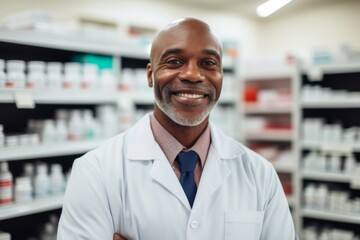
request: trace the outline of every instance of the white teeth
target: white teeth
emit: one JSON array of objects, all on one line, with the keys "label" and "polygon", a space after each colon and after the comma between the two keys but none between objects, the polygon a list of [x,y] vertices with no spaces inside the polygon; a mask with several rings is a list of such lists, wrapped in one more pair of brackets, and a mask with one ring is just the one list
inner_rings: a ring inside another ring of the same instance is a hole
[{"label": "white teeth", "polygon": [[204,97],[204,95],[196,94],[181,93],[178,93],[177,96],[189,98],[200,98]]}]

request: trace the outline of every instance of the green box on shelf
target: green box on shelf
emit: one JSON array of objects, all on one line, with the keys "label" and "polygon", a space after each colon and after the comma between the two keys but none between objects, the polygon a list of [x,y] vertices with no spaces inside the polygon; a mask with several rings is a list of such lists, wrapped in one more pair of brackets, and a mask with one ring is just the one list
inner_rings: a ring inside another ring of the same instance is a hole
[{"label": "green box on shelf", "polygon": [[112,69],[113,67],[113,59],[111,56],[107,56],[91,54],[77,54],[72,57],[72,61],[77,62],[83,63],[87,63],[96,64],[99,68],[100,70],[105,69]]}]

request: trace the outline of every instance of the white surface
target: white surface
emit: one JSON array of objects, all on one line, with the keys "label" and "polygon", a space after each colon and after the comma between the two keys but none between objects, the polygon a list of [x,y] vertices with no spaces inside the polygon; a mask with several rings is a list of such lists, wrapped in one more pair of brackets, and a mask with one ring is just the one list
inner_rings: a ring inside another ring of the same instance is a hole
[{"label": "white surface", "polygon": [[7,161],[29,159],[43,157],[61,156],[75,154],[79,154],[84,153],[101,145],[105,140],[90,140],[92,141],[72,142],[63,143],[55,144],[44,144],[36,146],[22,147],[23,146],[14,147],[10,147],[0,148],[0,161]]},{"label": "white surface", "polygon": [[91,91],[85,91],[63,90],[50,90],[46,89],[42,90],[32,90],[26,89],[22,90],[6,89],[2,89],[0,92],[0,103],[15,103],[15,96],[17,92],[24,92],[31,96],[35,103],[48,104],[95,104],[116,103],[117,99],[117,95],[122,93],[114,91],[113,92]]},{"label": "white surface", "polygon": [[318,219],[327,220],[348,223],[356,224],[360,224],[360,214],[356,215],[355,214],[343,213],[338,213],[327,211],[323,211],[308,209],[303,209],[302,212],[302,216],[305,217]]},{"label": "white surface", "polygon": [[351,98],[347,99],[343,99],[341,100],[336,99],[318,100],[302,100],[301,105],[304,108],[351,108],[360,108],[360,99],[356,99]]},{"label": "white surface", "polygon": [[341,153],[346,154],[350,152],[360,152],[360,145],[341,144],[339,143],[335,144],[335,143],[330,144],[332,143],[325,144],[327,143],[311,142],[307,142],[303,141],[301,145],[303,149],[316,150],[321,150],[329,152],[337,152]]},{"label": "white surface", "polygon": [[317,180],[324,181],[337,182],[350,183],[352,178],[352,176],[348,174],[342,173],[333,173],[327,172],[311,171],[307,170],[302,172],[302,178],[305,179]]},{"label": "white surface", "polygon": [[53,48],[58,49],[94,53],[112,55],[118,55],[147,59],[148,55],[145,50],[146,49],[141,50],[139,45],[135,45],[137,41],[121,40],[120,39],[114,40],[94,39],[88,38],[78,35],[70,36],[72,35],[58,35],[54,34],[30,31],[13,31],[1,29],[0,32],[0,41],[27,45]]},{"label": "white surface", "polygon": [[291,132],[285,131],[279,131],[273,130],[275,131],[257,132],[246,133],[246,139],[249,140],[258,140],[275,141],[273,142],[280,141],[292,141],[292,139],[293,137]]},{"label": "white surface", "polygon": [[267,104],[269,105],[263,104],[253,104],[247,103],[243,106],[245,107],[244,110],[245,114],[285,114],[289,113],[289,115],[292,111],[292,106],[287,104],[288,105],[274,104]]},{"label": "white surface", "polygon": [[63,201],[63,196],[55,196],[53,197],[49,197],[38,199],[36,199],[26,203],[16,203],[4,206],[0,206],[0,220],[3,220],[18,217],[42,212],[61,208]]}]

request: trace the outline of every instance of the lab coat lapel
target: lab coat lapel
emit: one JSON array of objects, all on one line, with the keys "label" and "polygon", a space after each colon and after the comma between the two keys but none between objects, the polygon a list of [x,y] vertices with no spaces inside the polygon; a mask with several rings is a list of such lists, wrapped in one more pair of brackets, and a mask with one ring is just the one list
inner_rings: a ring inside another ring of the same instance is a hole
[{"label": "lab coat lapel", "polygon": [[230,170],[225,166],[220,157],[217,153],[211,145],[209,150],[208,157],[202,173],[194,205],[202,205],[206,201],[211,200],[211,196],[217,189],[223,185],[226,179],[230,174]]},{"label": "lab coat lapel", "polygon": [[157,159],[155,160],[151,170],[151,177],[165,188],[172,194],[190,211],[191,209],[187,198],[180,184],[180,183],[175,174],[164,154],[161,150],[159,146],[157,146]]},{"label": "lab coat lapel", "polygon": [[[128,149],[127,158],[131,161],[153,161],[153,164],[149,173],[153,179],[164,187],[168,191],[172,194],[189,210],[191,210],[189,203],[183,190],[174,172],[165,155],[155,140],[150,126],[150,119],[149,114],[142,118],[129,132],[128,145]],[[141,147],[138,146],[141,144]]]}]

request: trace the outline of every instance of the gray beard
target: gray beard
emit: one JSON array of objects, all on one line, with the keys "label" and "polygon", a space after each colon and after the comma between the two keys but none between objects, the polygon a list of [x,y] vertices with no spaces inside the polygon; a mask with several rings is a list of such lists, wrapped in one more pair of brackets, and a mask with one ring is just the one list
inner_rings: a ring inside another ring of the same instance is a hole
[{"label": "gray beard", "polygon": [[159,109],[173,121],[178,124],[182,126],[193,127],[198,125],[202,123],[209,115],[211,111],[216,104],[218,102],[214,101],[213,101],[207,110],[202,111],[198,117],[194,119],[187,119],[177,112],[175,110],[170,104],[170,100],[165,98],[165,99],[166,100],[162,101],[155,95],[155,102]]}]

